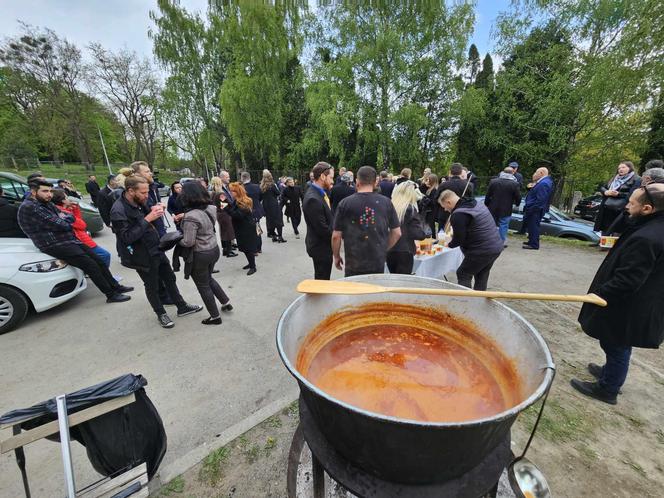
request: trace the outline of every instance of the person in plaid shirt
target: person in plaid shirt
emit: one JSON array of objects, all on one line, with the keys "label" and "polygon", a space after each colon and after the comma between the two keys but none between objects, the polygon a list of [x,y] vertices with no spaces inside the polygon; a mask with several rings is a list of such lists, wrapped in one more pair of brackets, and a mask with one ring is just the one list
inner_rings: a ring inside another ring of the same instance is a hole
[{"label": "person in plaid shirt", "polygon": [[39,250],[55,258],[61,259],[67,263],[84,271],[107,297],[107,302],[122,302],[127,301],[131,298],[124,293],[132,291],[133,287],[120,285],[113,277],[103,261],[88,247],[83,244],[75,237],[72,227],[74,220],[73,216],[59,211],[51,201],[53,194],[52,185],[47,181],[40,179],[35,179],[29,183],[31,195],[24,200],[18,211],[18,221],[21,228]]}]

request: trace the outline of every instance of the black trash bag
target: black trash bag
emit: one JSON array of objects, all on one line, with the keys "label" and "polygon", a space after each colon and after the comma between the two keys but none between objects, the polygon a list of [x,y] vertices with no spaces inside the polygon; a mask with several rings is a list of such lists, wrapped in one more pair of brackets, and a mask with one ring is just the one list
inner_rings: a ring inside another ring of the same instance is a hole
[{"label": "black trash bag", "polygon": [[[68,415],[108,400],[135,393],[136,401],[121,408],[70,428],[70,437],[85,446],[89,460],[96,471],[105,476],[110,476],[146,462],[148,474],[150,480],[158,469],[167,448],[167,439],[161,418],[143,388],[147,384],[147,380],[139,375],[128,374],[66,395]],[[22,429],[27,430],[53,420],[57,420],[57,406],[54,398],[31,407],[12,411],[0,416],[0,424],[13,424],[20,423]],[[48,438],[59,442],[59,434]],[[28,417],[37,417],[23,422]]]}]

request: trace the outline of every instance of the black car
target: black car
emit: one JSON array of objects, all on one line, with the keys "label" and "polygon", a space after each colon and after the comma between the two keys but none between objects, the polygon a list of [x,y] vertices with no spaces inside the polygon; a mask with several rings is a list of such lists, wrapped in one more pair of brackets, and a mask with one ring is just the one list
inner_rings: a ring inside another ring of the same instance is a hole
[{"label": "black car", "polygon": [[598,213],[600,204],[602,200],[602,195],[596,194],[591,196],[581,199],[577,205],[574,209],[574,214],[579,216],[584,219],[594,221]]}]

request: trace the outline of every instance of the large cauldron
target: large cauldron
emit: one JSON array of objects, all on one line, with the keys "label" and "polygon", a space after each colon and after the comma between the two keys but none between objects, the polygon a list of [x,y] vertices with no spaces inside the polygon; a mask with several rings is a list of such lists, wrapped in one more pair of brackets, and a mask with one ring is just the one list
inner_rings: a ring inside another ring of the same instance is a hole
[{"label": "large cauldron", "polygon": [[[277,327],[277,345],[282,361],[299,383],[302,397],[318,426],[330,443],[342,456],[362,469],[388,481],[414,484],[440,482],[459,476],[476,466],[492,450],[508,436],[511,426],[519,413],[534,403],[545,393],[553,378],[553,363],[548,347],[537,331],[520,315],[503,304],[489,299],[396,294],[354,296],[332,295],[304,295],[295,300],[284,312]],[[350,405],[334,398],[317,388],[296,370],[296,358],[304,338],[324,318],[342,307],[377,301],[444,307],[451,312],[471,320],[500,346],[508,357],[513,359],[522,382],[525,399],[518,405],[493,417],[460,423],[431,423],[406,420],[370,412]],[[441,288],[457,285],[433,279],[411,276],[385,274],[353,277],[349,280],[390,286]]]}]

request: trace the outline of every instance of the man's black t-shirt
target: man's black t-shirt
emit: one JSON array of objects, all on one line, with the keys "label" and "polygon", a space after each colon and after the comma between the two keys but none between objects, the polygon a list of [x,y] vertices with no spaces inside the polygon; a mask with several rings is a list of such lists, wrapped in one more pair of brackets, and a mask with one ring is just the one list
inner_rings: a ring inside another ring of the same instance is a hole
[{"label": "man's black t-shirt", "polygon": [[337,208],[334,223],[334,230],[342,232],[344,241],[345,267],[346,275],[376,273],[383,273],[386,257],[389,231],[400,227],[398,217],[390,199],[378,193],[370,192],[363,192],[354,194],[342,200]]}]

